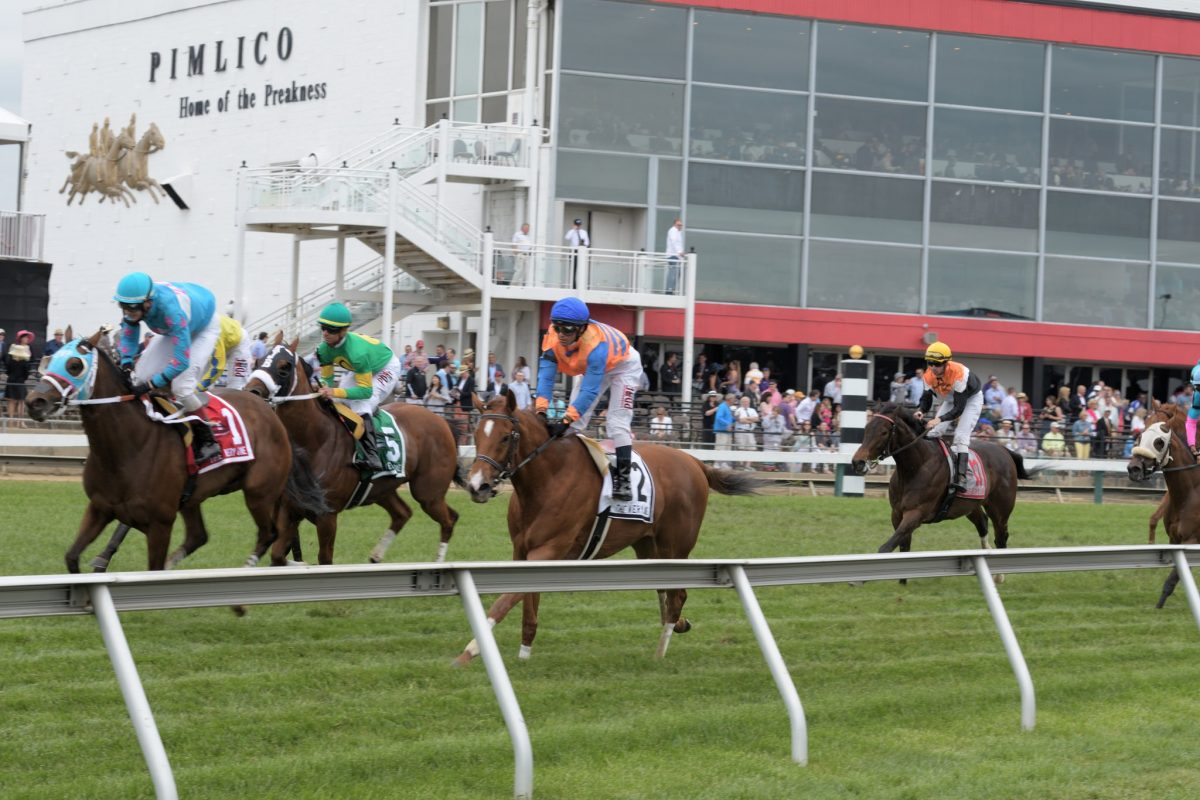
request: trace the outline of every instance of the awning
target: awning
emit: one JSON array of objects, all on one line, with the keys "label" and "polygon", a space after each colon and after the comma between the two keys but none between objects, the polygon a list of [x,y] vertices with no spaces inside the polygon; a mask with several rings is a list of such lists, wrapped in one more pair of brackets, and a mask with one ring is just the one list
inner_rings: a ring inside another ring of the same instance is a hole
[{"label": "awning", "polygon": [[29,140],[30,123],[4,108],[0,108],[0,144],[24,143]]}]

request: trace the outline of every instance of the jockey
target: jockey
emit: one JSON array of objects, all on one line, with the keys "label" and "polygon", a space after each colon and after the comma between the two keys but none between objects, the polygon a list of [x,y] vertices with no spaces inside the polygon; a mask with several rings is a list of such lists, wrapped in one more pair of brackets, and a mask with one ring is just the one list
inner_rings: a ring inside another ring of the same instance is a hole
[{"label": "jockey", "polygon": [[[131,376],[132,394],[140,396],[154,390],[168,388],[185,411],[193,413],[207,405],[208,397],[198,390],[198,382],[208,367],[220,332],[219,315],[215,313],[215,298],[210,291],[196,284],[184,283],[155,283],[147,273],[135,272],[122,277],[113,298],[121,306],[123,318],[117,345],[121,367],[132,367],[138,350],[140,326],[143,321],[151,331],[160,335],[153,338],[139,357]],[[208,424],[200,423],[192,425],[196,461],[205,461],[221,455]]]},{"label": "jockey", "polygon": [[925,412],[929,411],[936,396],[940,404],[934,417],[926,422],[927,437],[938,438],[948,429],[951,422],[957,418],[952,448],[954,455],[954,471],[952,486],[961,493],[965,488],[971,435],[982,411],[983,397],[979,380],[964,364],[951,360],[952,352],[946,344],[936,341],[929,346],[925,355],[927,366],[922,377],[926,387],[914,416],[918,421],[923,420]]},{"label": "jockey", "polygon": [[[349,331],[352,320],[351,312],[344,304],[334,302],[321,311],[318,321],[324,339],[316,351],[322,385],[319,393],[326,398],[344,401],[345,405],[362,417],[364,432],[361,440],[364,452],[364,461],[356,466],[376,472],[383,468],[379,458],[372,417],[380,403],[392,394],[401,371],[400,360],[387,345],[373,338]],[[339,366],[346,370],[338,387],[334,388],[334,366]]]},{"label": "jockey", "polygon": [[1195,453],[1196,449],[1197,420],[1200,419],[1200,361],[1191,369],[1190,381],[1194,388],[1192,395],[1191,406],[1188,410],[1187,417],[1185,422],[1187,443]]},{"label": "jockey", "polygon": [[635,394],[644,374],[640,357],[623,333],[605,324],[591,320],[586,304],[577,298],[567,297],[555,303],[550,312],[551,329],[544,335],[539,363],[535,410],[544,416],[549,408],[555,377],[558,372],[583,378],[575,387],[568,407],[562,417],[549,425],[552,436],[561,436],[570,428],[580,431],[585,430],[600,395],[608,388],[610,395],[605,424],[616,448],[617,473],[613,485],[613,500],[627,501],[632,499],[630,480],[632,449],[631,425]]},{"label": "jockey", "polygon": [[231,389],[242,389],[248,381],[253,364],[250,347],[250,339],[244,328],[236,320],[223,315],[219,315],[220,333],[208,368],[201,382],[204,388],[212,387],[224,372],[226,376],[225,387]]}]

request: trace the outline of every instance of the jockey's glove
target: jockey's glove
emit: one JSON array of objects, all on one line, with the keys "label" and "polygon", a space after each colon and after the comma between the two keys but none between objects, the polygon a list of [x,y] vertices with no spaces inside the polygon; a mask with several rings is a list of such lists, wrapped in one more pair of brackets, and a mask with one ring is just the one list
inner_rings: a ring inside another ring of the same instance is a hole
[{"label": "jockey's glove", "polygon": [[571,423],[561,418],[547,425],[551,438],[557,438],[562,437],[569,429]]},{"label": "jockey's glove", "polygon": [[131,392],[134,397],[138,397],[150,393],[153,388],[149,382],[145,381],[134,381],[131,386]]}]

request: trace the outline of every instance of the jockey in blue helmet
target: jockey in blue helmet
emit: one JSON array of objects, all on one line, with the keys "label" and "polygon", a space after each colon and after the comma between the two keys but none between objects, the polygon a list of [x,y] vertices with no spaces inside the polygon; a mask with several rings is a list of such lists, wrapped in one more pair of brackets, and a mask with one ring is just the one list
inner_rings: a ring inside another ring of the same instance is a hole
[{"label": "jockey in blue helmet", "polygon": [[617,473],[613,483],[613,499],[627,501],[632,499],[630,476],[632,450],[631,426],[635,395],[644,375],[640,356],[623,333],[608,325],[592,320],[586,304],[578,298],[568,297],[555,303],[550,312],[551,326],[543,338],[539,363],[535,410],[543,416],[549,407],[556,373],[583,377],[575,385],[568,408],[551,429],[552,435],[561,436],[570,428],[580,431],[586,429],[599,397],[607,388],[610,393],[605,424],[616,448]]},{"label": "jockey in blue helmet", "polygon": [[[132,368],[132,393],[139,396],[157,389],[169,389],[184,410],[194,412],[207,405],[207,396],[197,390],[198,381],[208,368],[221,330],[214,295],[204,287],[188,283],[156,283],[145,272],[135,272],[122,277],[113,298],[121,307],[123,318],[117,345],[121,367]],[[193,440],[197,461],[210,460],[221,453],[207,424],[193,424]],[[140,327],[143,322],[158,336],[153,338],[139,358]]]},{"label": "jockey in blue helmet", "polygon": [[1190,375],[1190,382],[1193,387],[1191,406],[1188,410],[1185,426],[1187,442],[1194,452],[1196,451],[1197,421],[1200,417],[1200,359],[1192,369]]}]

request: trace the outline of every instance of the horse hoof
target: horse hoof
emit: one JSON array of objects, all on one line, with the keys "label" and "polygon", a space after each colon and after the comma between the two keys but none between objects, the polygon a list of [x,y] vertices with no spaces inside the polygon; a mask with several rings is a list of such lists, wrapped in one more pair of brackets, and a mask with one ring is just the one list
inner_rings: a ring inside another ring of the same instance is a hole
[{"label": "horse hoof", "polygon": [[108,559],[105,559],[98,556],[91,561],[90,565],[95,573],[105,573],[109,564]]},{"label": "horse hoof", "polygon": [[231,610],[238,618],[244,617],[247,613],[246,607],[242,606],[232,606]]},{"label": "horse hoof", "polygon": [[1005,583],[1005,575],[1001,574],[997,574],[993,576],[993,580],[994,584],[998,587]]},{"label": "horse hoof", "polygon": [[688,632],[692,629],[692,625],[688,619],[684,618],[678,621],[674,627],[674,633],[679,634],[683,634]]},{"label": "horse hoof", "polygon": [[374,554],[369,557],[369,563],[374,564],[378,564],[382,562],[382,558]]},{"label": "horse hoof", "polygon": [[848,582],[848,586],[856,588],[860,588],[865,585],[865,581],[852,581]]},{"label": "horse hoof", "polygon": [[462,668],[468,666],[472,660],[472,656],[467,652],[464,652],[451,661],[451,668]]}]

